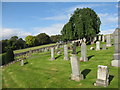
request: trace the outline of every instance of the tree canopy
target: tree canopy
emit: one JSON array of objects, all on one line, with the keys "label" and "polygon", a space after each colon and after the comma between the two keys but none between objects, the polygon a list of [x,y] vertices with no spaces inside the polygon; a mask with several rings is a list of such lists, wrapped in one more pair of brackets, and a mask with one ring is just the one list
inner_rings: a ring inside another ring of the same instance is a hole
[{"label": "tree canopy", "polygon": [[93,10],[89,8],[85,8],[81,9],[77,8],[71,16],[68,22],[69,23],[66,23],[61,31],[62,36],[62,40],[65,41],[79,39],[84,38],[84,37],[88,39],[89,38],[96,36],[96,33],[97,35],[100,31],[99,28],[100,30],[100,26],[101,22],[99,17],[94,10]]}]

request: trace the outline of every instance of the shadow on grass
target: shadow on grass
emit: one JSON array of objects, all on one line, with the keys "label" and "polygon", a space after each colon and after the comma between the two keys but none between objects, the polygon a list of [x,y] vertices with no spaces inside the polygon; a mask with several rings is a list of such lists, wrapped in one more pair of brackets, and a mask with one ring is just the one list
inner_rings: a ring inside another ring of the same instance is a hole
[{"label": "shadow on grass", "polygon": [[77,54],[81,52],[82,51],[78,51]]},{"label": "shadow on grass", "polygon": [[109,86],[114,77],[113,75],[109,75]]},{"label": "shadow on grass", "polygon": [[96,55],[90,55],[92,56],[88,56],[88,60],[90,60],[90,58],[91,58]]},{"label": "shadow on grass", "polygon": [[63,55],[58,55],[58,56],[54,58],[56,59],[62,56]]},{"label": "shadow on grass", "polygon": [[28,62],[25,62],[24,65],[28,64]]},{"label": "shadow on grass", "polygon": [[86,69],[82,71],[81,74],[83,74],[84,80],[88,74],[89,72],[90,74],[91,69]]}]

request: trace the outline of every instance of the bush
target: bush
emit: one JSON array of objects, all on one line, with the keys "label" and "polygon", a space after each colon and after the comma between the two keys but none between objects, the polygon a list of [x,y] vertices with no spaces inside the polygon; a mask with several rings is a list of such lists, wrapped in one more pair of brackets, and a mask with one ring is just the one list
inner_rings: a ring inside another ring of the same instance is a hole
[{"label": "bush", "polygon": [[5,55],[5,56],[2,57],[3,61],[2,59],[3,63],[8,64],[10,62],[14,61],[14,54],[12,49],[8,49]]}]

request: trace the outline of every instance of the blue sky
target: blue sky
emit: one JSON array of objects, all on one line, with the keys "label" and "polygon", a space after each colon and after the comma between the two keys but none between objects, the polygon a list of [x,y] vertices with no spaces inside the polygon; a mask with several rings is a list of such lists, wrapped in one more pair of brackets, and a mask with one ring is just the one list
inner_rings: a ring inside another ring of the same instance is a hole
[{"label": "blue sky", "polygon": [[36,35],[40,33],[46,33],[49,35],[53,35],[60,34],[60,30],[61,31],[63,26],[67,23],[70,17],[70,16],[76,8],[83,8],[87,7],[91,8],[97,13],[100,18],[102,22],[101,27],[100,29],[102,34],[106,34],[111,33],[118,27],[118,3],[116,2],[98,2],[75,2],[15,2],[3,2],[2,5],[2,22],[3,30],[2,28],[3,39],[9,38],[12,36],[16,35],[23,38],[27,36],[28,35]]}]

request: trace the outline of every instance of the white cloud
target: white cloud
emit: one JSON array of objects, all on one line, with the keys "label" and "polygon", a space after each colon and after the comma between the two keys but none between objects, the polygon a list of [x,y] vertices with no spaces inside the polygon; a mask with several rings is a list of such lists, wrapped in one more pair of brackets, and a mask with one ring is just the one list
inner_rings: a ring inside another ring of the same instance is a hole
[{"label": "white cloud", "polygon": [[102,24],[106,25],[109,24],[117,24],[118,22],[118,14],[115,13],[115,14],[102,13],[99,13],[98,16],[100,17]]},{"label": "white cloud", "polygon": [[102,30],[100,34],[105,34],[103,35],[107,34],[110,34],[114,32],[116,30],[114,29],[110,29],[106,30]]},{"label": "white cloud", "polygon": [[62,29],[64,25],[65,24],[60,24],[62,23],[58,24],[54,24],[50,26],[46,27],[37,27],[32,30],[36,30],[34,31],[38,33],[34,34],[36,35],[40,33],[45,33],[49,35],[55,35],[60,34],[60,32]]},{"label": "white cloud", "polygon": [[13,36],[18,36],[20,38],[24,38],[28,35],[32,35],[30,34],[32,33],[26,32],[20,29],[10,28],[3,28],[2,31],[2,39],[8,39]]},{"label": "white cloud", "polygon": [[68,20],[69,18],[69,16],[65,15],[60,15],[58,16],[49,17],[41,18],[43,20]]}]

